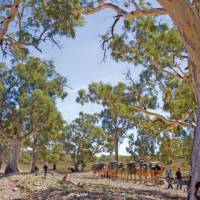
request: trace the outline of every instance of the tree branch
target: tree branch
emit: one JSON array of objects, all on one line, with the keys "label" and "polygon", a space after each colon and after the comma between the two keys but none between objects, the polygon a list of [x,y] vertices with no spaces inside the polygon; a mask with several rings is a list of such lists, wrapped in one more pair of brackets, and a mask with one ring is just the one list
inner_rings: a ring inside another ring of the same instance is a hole
[{"label": "tree branch", "polygon": [[163,15],[167,14],[167,13],[164,8],[154,8],[146,10],[138,10],[130,12],[128,12],[122,9],[116,5],[115,5],[111,3],[105,3],[97,7],[92,7],[86,6],[81,7],[82,10],[85,15],[90,15],[98,12],[105,9],[109,9],[114,10],[117,14],[118,17],[124,17],[126,19],[132,19],[140,17],[149,16]]},{"label": "tree branch", "polygon": [[121,103],[111,102],[109,102],[116,106],[120,107],[121,106],[126,106],[129,111],[131,111],[132,110],[141,112],[147,115],[156,117],[161,120],[166,124],[170,126],[174,126],[175,127],[179,126],[183,126],[187,128],[192,128],[193,130],[196,126],[196,124],[192,123],[194,124],[189,124],[183,121],[187,120],[184,118],[186,117],[182,118],[184,119],[178,120],[169,119],[164,116],[160,114],[155,112],[149,111],[142,107],[134,105],[129,105]]},{"label": "tree branch", "polygon": [[105,61],[107,57],[106,52],[107,54],[107,48],[105,46],[110,40],[114,39],[114,35],[115,27],[117,23],[120,19],[120,17],[116,17],[116,18],[112,26],[111,27],[111,36],[108,38],[104,40],[103,39],[102,45],[101,45],[104,52],[103,61]]},{"label": "tree branch", "polygon": [[10,16],[7,17],[3,23],[2,28],[0,31],[0,39],[1,41],[6,33],[7,33],[9,25],[15,18],[18,12],[18,8],[21,1],[22,0],[16,0],[11,7]]}]

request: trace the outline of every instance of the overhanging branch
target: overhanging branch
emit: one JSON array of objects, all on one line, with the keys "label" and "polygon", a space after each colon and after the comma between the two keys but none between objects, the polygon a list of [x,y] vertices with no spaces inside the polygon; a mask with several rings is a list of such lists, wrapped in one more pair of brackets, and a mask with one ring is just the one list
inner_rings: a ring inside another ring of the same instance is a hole
[{"label": "overhanging branch", "polygon": [[161,120],[167,125],[175,127],[180,126],[182,126],[188,128],[194,129],[196,126],[196,124],[190,124],[185,122],[186,118],[184,117],[183,119],[179,120],[168,119],[168,118],[160,114],[155,112],[149,111],[142,107],[134,105],[129,105],[121,103],[113,102],[112,103],[112,104],[119,107],[122,106],[126,106],[129,110],[141,112],[147,115],[156,117],[157,118]]},{"label": "overhanging branch", "polygon": [[80,8],[83,10],[83,14],[88,15],[90,15],[98,12],[102,10],[109,9],[110,9],[116,12],[118,17],[124,17],[126,19],[132,19],[140,17],[149,16],[163,15],[167,14],[166,10],[163,8],[155,8],[144,10],[137,10],[130,12],[128,12],[122,9],[116,5],[115,5],[111,3],[105,3],[97,7],[94,7],[84,6]]}]

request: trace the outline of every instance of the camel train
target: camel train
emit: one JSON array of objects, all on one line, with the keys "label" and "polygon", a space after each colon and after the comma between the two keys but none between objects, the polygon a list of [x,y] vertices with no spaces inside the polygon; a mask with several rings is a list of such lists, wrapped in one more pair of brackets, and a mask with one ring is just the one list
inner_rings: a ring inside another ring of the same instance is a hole
[{"label": "camel train", "polygon": [[159,162],[153,162],[147,163],[143,161],[140,161],[139,165],[138,165],[133,161],[126,164],[121,162],[112,161],[107,164],[103,163],[94,163],[92,167],[94,177],[96,175],[100,177],[116,179],[121,179],[128,180],[126,181],[133,180],[136,182],[138,179],[140,183],[145,182],[143,183],[151,182],[155,185],[159,185],[160,179],[165,169],[164,168]]}]

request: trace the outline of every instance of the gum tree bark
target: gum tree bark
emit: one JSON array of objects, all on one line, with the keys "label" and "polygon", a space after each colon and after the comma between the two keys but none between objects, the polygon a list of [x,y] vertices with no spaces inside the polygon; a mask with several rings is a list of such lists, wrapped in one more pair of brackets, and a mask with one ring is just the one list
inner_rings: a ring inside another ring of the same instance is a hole
[{"label": "gum tree bark", "polygon": [[197,117],[197,125],[194,132],[193,152],[192,155],[192,177],[190,191],[190,200],[196,200],[196,197],[194,195],[194,190],[196,182],[200,181],[200,58],[199,60],[200,54],[200,17],[197,9],[189,4],[189,1],[183,0],[169,1],[171,0],[158,0],[170,15],[173,20],[183,39],[187,50],[189,55],[189,62],[191,66],[194,84],[195,86],[195,91],[197,99],[198,108]]},{"label": "gum tree bark", "polygon": [[18,163],[19,155],[20,151],[21,143],[16,136],[15,134],[11,139],[9,144],[8,151],[8,160],[7,165],[5,169],[5,174],[18,173],[19,171]]}]

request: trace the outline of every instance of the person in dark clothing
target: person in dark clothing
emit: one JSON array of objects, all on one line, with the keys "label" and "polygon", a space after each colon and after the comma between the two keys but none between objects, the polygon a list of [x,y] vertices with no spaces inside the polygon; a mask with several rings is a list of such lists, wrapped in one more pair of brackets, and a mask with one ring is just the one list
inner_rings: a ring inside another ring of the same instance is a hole
[{"label": "person in dark clothing", "polygon": [[53,163],[53,171],[57,170],[56,163]]},{"label": "person in dark clothing", "polygon": [[45,177],[46,177],[48,169],[48,164],[46,162],[45,165],[43,167],[45,175]]},{"label": "person in dark clothing", "polygon": [[177,187],[178,190],[179,188],[182,189],[182,174],[180,169],[179,167],[176,173]]},{"label": "person in dark clothing", "polygon": [[34,169],[36,177],[38,174],[39,169],[37,165],[36,165]]},{"label": "person in dark clothing", "polygon": [[190,174],[189,177],[187,184],[187,200],[189,200],[190,192],[191,178],[192,178]]}]

